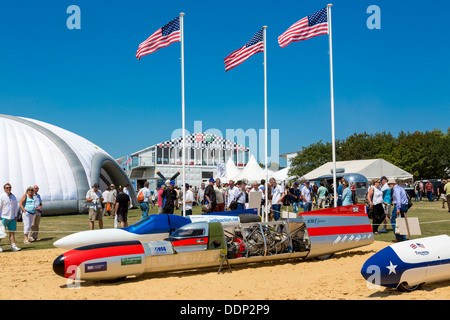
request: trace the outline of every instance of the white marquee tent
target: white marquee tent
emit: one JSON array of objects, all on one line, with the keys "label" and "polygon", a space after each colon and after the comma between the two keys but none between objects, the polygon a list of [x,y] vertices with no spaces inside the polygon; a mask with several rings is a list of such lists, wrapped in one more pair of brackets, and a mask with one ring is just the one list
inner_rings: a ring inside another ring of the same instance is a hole
[{"label": "white marquee tent", "polygon": [[231,179],[236,176],[240,173],[240,171],[235,164],[231,157],[230,157],[227,162],[226,165],[226,176],[227,182]]},{"label": "white marquee tent", "polygon": [[273,178],[279,182],[279,181],[283,181],[290,180],[294,178],[293,176],[289,176],[288,173],[290,169],[290,167],[286,167],[276,172],[272,175]]},{"label": "white marquee tent", "polygon": [[[94,183],[99,183],[102,191],[111,183],[123,186],[130,182],[124,171],[116,161],[102,149],[91,142],[73,133],[53,125],[36,120],[7,115],[0,115],[0,139],[2,143],[2,155],[0,159],[0,184],[3,189],[5,183],[10,183],[12,187],[12,192],[19,200],[28,186],[38,185],[43,202],[43,214],[54,213],[77,213],[86,211],[85,205],[86,193]],[[133,203],[137,203],[135,192],[131,192]]]},{"label": "white marquee tent", "polygon": [[[370,159],[368,160],[336,161],[336,167],[337,171],[340,169],[344,169],[346,173],[358,173],[364,175],[369,180],[383,176],[386,176],[388,179],[413,180],[413,175],[398,167],[383,159]],[[304,175],[302,178],[310,180],[315,179],[321,176],[332,174],[333,162],[329,162]]]},{"label": "white marquee tent", "polygon": [[[231,179],[235,181],[235,182],[239,180],[247,180],[249,184],[250,183],[255,182],[260,182],[262,178],[263,179],[267,179],[267,176],[265,170],[266,169],[261,168],[257,161],[256,160],[252,154],[248,162],[244,168],[240,173],[233,177]],[[273,173],[269,170],[268,177],[269,178],[271,177]]]}]

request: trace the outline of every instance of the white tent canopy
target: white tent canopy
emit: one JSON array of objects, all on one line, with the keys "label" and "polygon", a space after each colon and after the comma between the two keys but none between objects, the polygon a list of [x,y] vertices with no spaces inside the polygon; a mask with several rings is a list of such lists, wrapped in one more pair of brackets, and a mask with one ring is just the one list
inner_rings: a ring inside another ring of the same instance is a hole
[{"label": "white tent canopy", "polygon": [[[388,179],[413,180],[413,175],[398,167],[383,159],[370,159],[368,160],[336,161],[336,167],[337,171],[340,169],[345,169],[344,173],[358,173],[364,175],[369,180],[383,176],[386,176]],[[333,162],[329,162],[304,175],[302,178],[310,180],[315,179],[321,176],[332,174]]]},{"label": "white tent canopy", "polygon": [[[261,179],[267,179],[267,175],[265,169],[261,168],[256,160],[252,154],[248,162],[244,168],[240,173],[230,179],[236,181],[240,180],[244,180],[244,179],[248,181],[248,183],[256,182],[260,182]],[[272,172],[269,171],[268,176],[269,179],[272,175]],[[227,175],[228,177],[228,172]]]},{"label": "white tent canopy", "polygon": [[275,180],[279,181],[283,181],[290,180],[294,178],[293,176],[289,176],[288,173],[290,169],[290,167],[286,167],[274,173],[272,176]]},{"label": "white tent canopy", "polygon": [[[0,115],[0,138],[2,142],[2,156],[0,160],[0,186],[10,182],[14,194],[19,200],[27,188],[38,184],[43,203],[43,214],[85,212],[86,193],[94,183],[99,183],[102,190],[113,182],[116,186],[130,184],[128,177],[114,159],[98,146],[78,135],[56,126],[36,120],[8,115]],[[136,196],[132,193],[133,203],[137,203]]]},{"label": "white tent canopy", "polygon": [[239,170],[236,166],[234,162],[230,156],[226,164],[226,179],[228,180],[227,182],[235,176],[237,176],[238,175],[240,171]]}]

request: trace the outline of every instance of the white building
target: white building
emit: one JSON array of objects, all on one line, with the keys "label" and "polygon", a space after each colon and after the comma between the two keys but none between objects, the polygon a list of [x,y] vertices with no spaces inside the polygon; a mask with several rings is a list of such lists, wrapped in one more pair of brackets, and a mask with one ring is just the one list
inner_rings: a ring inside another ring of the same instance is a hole
[{"label": "white building", "polygon": [[[238,168],[243,168],[249,160],[250,149],[244,146],[211,133],[194,133],[187,136],[185,144],[186,151],[185,176],[186,183],[195,186],[200,186],[201,183],[218,177],[217,166],[222,164],[225,169],[225,164],[230,157]],[[131,154],[131,162],[127,171],[130,180],[135,181],[137,188],[141,187],[145,181],[149,181],[151,184],[150,188],[153,189],[162,184],[165,179],[171,179],[175,174],[182,171],[182,137],[159,143]],[[176,179],[176,185],[182,186],[182,177],[180,173]],[[163,175],[164,179],[157,174],[157,172]],[[224,183],[226,178],[222,178]]]}]

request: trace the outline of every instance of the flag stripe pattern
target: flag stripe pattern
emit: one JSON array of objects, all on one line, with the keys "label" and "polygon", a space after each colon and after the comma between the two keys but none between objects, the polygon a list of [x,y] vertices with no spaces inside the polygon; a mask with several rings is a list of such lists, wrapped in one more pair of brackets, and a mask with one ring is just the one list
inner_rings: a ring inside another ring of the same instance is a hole
[{"label": "flag stripe pattern", "polygon": [[263,37],[263,29],[262,29],[254,35],[246,44],[246,45],[239,49],[233,52],[227,57],[224,59],[225,65],[225,72],[235,67],[240,64],[254,54],[259,52],[263,52],[264,48]]},{"label": "flag stripe pattern", "polygon": [[318,35],[328,34],[327,9],[328,8],[324,8],[300,20],[287,29],[283,34],[278,37],[278,42],[281,47],[284,47],[294,41],[300,41],[305,40]]},{"label": "flag stripe pattern", "polygon": [[154,52],[175,42],[179,42],[181,37],[180,24],[180,18],[178,17],[173,20],[155,32],[150,37],[140,44],[136,54],[138,61],[143,56]]}]

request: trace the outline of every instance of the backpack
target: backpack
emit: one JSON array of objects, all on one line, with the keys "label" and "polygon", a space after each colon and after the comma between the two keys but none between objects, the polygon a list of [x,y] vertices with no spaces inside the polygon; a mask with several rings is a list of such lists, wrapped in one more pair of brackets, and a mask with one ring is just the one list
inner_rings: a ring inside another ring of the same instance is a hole
[{"label": "backpack", "polygon": [[143,190],[141,190],[138,195],[137,197],[137,201],[140,203],[143,203],[144,201],[144,199]]}]

